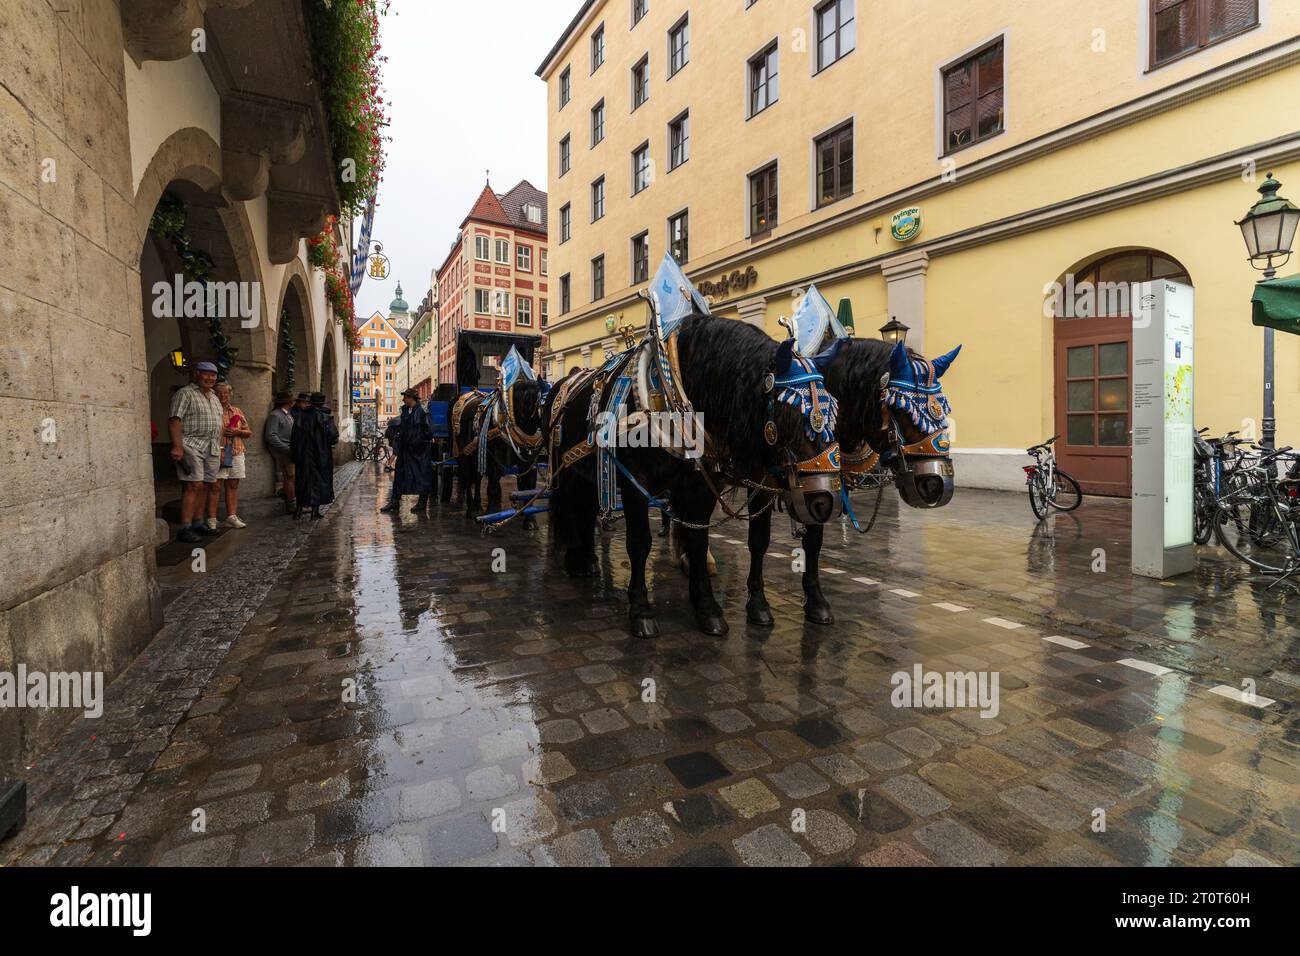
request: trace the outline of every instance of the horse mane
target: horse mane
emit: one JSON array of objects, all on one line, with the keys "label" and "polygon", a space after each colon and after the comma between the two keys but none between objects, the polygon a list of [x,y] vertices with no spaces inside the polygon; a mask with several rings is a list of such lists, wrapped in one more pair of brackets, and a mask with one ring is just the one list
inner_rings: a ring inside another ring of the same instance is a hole
[{"label": "horse mane", "polygon": [[[693,314],[684,320],[678,335],[683,389],[712,439],[726,450],[727,455],[739,461],[763,462],[773,454],[763,437],[767,414],[767,404],[762,381],[772,369],[779,344],[757,327],[732,319]],[[783,419],[799,414],[780,403],[775,413]]]},{"label": "horse mane", "polygon": [[884,427],[881,404],[881,379],[889,370],[893,345],[880,340],[851,339],[844,345],[825,373],[827,387],[839,402],[838,439],[846,453],[854,453],[866,442],[874,438],[873,447],[877,446]]},{"label": "horse mane", "polygon": [[512,390],[512,413],[518,425],[528,431],[535,432],[541,425],[543,410],[541,406],[541,382],[536,380],[525,380],[517,383]]}]

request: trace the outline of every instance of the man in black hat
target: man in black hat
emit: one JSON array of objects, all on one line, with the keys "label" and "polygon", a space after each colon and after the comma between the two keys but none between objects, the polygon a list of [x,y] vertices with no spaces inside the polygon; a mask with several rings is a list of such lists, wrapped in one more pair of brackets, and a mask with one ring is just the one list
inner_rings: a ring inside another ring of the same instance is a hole
[{"label": "man in black hat", "polygon": [[291,410],[291,414],[296,422],[301,413],[310,407],[311,403],[309,393],[303,392],[298,394]]},{"label": "man in black hat", "polygon": [[426,513],[433,486],[432,459],[432,427],[428,413],[419,401],[419,393],[413,388],[403,393],[403,407],[395,445],[397,455],[396,468],[390,501],[380,512],[395,515],[400,509],[402,495],[415,494],[419,496],[413,512]]},{"label": "man in black hat", "polygon": [[339,441],[339,433],[323,393],[311,394],[309,407],[300,413],[292,432],[291,453],[294,462],[297,506],[293,518],[297,521],[306,507],[311,507],[311,520],[321,520],[320,507],[334,502],[332,447]]}]

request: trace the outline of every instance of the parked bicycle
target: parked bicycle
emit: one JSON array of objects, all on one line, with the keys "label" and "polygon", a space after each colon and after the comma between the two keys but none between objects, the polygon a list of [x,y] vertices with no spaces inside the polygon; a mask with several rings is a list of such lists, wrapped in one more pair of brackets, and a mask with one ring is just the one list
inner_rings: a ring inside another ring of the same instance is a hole
[{"label": "parked bicycle", "polygon": [[1246,453],[1239,447],[1246,443],[1235,430],[1219,438],[1205,438],[1208,428],[1201,428],[1195,437],[1195,468],[1193,506],[1194,516],[1194,541],[1200,545],[1208,544],[1214,533],[1214,519],[1220,498],[1229,490],[1236,487],[1244,472],[1243,466],[1248,460]]},{"label": "parked bicycle", "polygon": [[360,462],[376,462],[385,460],[387,456],[386,446],[382,436],[364,436],[355,444],[355,459]]},{"label": "parked bicycle", "polygon": [[[1300,572],[1300,458],[1288,447],[1274,451],[1264,449],[1241,468],[1241,479],[1219,499],[1214,520],[1214,531],[1219,543],[1231,553],[1259,571],[1287,578]],[[1279,465],[1288,466],[1285,474],[1279,474]]]},{"label": "parked bicycle", "polygon": [[1023,467],[1026,474],[1031,507],[1035,515],[1041,522],[1051,511],[1072,512],[1082,504],[1082,493],[1078,482],[1071,476],[1058,468],[1053,447],[1061,436],[1056,436],[1040,445],[1027,449],[1027,453],[1035,459],[1037,464]]}]

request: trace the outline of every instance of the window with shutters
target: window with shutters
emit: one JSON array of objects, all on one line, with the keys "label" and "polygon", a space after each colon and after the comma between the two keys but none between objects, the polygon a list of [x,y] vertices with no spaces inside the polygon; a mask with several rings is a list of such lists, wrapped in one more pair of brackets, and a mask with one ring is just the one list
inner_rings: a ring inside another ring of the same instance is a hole
[{"label": "window with shutters", "polygon": [[945,153],[952,153],[1004,132],[1004,40],[1000,38],[965,59],[943,70],[943,100],[945,123]]},{"label": "window with shutters", "polygon": [[1259,25],[1259,0],[1150,0],[1150,68],[1155,68],[1253,28]]}]

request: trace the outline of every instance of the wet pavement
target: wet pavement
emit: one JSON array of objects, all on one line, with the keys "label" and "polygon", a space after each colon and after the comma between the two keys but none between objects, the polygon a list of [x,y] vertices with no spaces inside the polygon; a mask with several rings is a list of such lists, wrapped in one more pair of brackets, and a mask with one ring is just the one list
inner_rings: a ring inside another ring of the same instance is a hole
[{"label": "wet pavement", "polygon": [[[877,529],[868,540],[838,526],[827,538],[822,580],[840,621],[830,629],[804,623],[785,518],[778,518],[766,570],[776,629],[746,628],[744,526],[732,522],[715,533],[716,588],[733,630],[722,640],[695,633],[684,578],[658,545],[649,575],[664,637],[637,642],[626,634],[626,558],[620,529],[602,538],[603,581],[566,579],[544,533],[483,536],[450,504],[428,517],[378,515],[387,480],[364,469],[317,528],[271,520],[245,532],[252,540],[168,608],[168,628],[111,688],[104,719],[79,721],[29,772],[29,825],[0,849],[6,864],[609,865],[1243,865],[1300,864],[1299,593],[1254,579],[1209,548],[1195,577],[1166,585],[1130,577],[1126,503],[1089,499],[1080,512],[1037,526],[1022,496],[962,490],[944,511],[912,512],[888,492]],[[922,671],[998,674],[997,716],[966,707],[893,707],[891,675]]]}]

